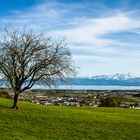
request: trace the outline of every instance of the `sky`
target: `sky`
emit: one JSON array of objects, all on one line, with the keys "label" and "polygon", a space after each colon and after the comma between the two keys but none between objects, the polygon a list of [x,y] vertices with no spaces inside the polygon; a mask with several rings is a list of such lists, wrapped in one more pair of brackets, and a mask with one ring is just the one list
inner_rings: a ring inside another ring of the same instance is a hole
[{"label": "sky", "polygon": [[79,67],[78,71],[80,76],[88,76],[104,74],[127,73],[137,74],[140,75],[140,0],[4,0],[0,0],[0,29],[10,24],[15,27],[26,26],[30,29],[32,29],[36,32],[43,32],[55,39],[60,38],[65,38],[72,55],[72,59],[74,60],[76,66]]}]

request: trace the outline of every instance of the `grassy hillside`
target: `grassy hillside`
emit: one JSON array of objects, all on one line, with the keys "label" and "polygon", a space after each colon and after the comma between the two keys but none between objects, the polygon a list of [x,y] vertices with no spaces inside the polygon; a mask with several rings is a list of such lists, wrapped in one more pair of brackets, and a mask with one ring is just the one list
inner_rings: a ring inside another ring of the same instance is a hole
[{"label": "grassy hillside", "polygon": [[20,109],[19,111],[8,108],[12,104],[12,100],[0,99],[0,137],[4,140],[114,140],[136,140],[140,139],[140,110],[129,109],[111,108],[88,108],[68,107],[46,106],[29,103],[20,102]]}]

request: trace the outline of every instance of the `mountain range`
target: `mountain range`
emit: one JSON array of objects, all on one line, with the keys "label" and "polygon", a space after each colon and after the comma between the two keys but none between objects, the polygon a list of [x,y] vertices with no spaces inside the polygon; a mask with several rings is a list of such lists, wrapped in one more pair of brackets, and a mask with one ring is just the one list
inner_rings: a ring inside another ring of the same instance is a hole
[{"label": "mountain range", "polygon": [[67,80],[73,85],[113,85],[128,86],[140,86],[140,76],[137,76],[130,73],[126,74],[122,74],[116,73],[117,74],[109,75],[98,75],[89,77],[89,76],[78,77],[69,79]]}]

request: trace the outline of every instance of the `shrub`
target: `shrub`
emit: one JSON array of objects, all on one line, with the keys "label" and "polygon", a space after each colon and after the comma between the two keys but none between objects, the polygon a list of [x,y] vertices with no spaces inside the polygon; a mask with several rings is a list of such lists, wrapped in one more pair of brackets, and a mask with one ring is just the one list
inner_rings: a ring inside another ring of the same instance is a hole
[{"label": "shrub", "polygon": [[8,93],[8,92],[4,90],[0,90],[0,98],[4,98],[11,99],[12,98]]},{"label": "shrub", "polygon": [[100,106],[103,107],[120,107],[121,102],[123,101],[123,97],[121,96],[108,96],[110,97],[102,98],[100,101]]}]

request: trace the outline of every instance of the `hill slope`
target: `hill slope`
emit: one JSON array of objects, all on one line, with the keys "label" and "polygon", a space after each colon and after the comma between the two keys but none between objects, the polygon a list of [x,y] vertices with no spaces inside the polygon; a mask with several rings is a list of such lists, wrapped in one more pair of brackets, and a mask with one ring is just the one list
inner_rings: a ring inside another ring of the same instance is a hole
[{"label": "hill slope", "polygon": [[140,110],[127,109],[113,108],[88,108],[68,107],[46,106],[29,103],[20,102],[20,111],[13,110],[7,107],[11,105],[12,101],[4,99],[0,99],[0,138],[7,140],[15,140],[13,139],[20,140],[90,140],[97,139],[95,140],[110,139],[131,139],[129,140],[136,139],[140,139]]}]

